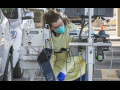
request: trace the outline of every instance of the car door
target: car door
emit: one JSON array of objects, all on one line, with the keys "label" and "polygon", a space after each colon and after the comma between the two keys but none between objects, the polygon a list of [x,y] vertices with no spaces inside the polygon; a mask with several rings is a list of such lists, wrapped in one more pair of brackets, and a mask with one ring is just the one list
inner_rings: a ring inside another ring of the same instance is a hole
[{"label": "car door", "polygon": [[3,19],[2,21],[3,18],[1,10],[0,11],[0,77],[3,73],[3,69],[2,65],[4,60],[4,28],[2,24],[4,23],[2,23]]},{"label": "car door", "polygon": [[[7,18],[4,16],[4,20],[3,18],[4,22],[4,48],[5,46],[4,57],[5,55],[4,59],[5,63],[7,60],[8,56],[11,45],[11,40],[12,42],[10,30],[10,26]],[[5,61],[5,60],[6,60],[6,61]]]}]

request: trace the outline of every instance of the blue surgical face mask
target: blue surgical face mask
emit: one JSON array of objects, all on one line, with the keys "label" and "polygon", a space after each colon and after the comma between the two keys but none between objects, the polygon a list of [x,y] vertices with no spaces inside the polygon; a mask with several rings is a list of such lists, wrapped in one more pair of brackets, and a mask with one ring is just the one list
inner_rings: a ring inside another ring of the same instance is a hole
[{"label": "blue surgical face mask", "polygon": [[63,34],[65,30],[65,26],[64,25],[60,27],[58,27],[60,28],[55,31],[59,34]]}]

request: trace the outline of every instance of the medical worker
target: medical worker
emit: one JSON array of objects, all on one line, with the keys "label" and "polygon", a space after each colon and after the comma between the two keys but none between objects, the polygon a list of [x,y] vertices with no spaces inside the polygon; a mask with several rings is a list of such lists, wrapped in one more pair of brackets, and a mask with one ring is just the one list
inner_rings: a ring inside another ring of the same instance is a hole
[{"label": "medical worker", "polygon": [[[50,62],[53,69],[55,75],[59,81],[80,81],[80,77],[82,81],[85,81],[85,64],[86,66],[85,60],[84,62],[80,53],[81,74],[80,73],[79,56],[70,57],[69,54],[69,52],[65,52],[63,53],[54,53],[54,58],[53,60],[53,55],[51,55],[51,57]],[[69,43],[71,42],[71,38],[66,35],[68,35],[70,31],[75,30],[79,30],[79,29],[75,24],[71,23],[69,19],[65,18],[61,18],[63,17],[58,13],[53,10],[49,10],[48,12],[42,14],[41,21],[42,19],[41,24],[42,22],[42,28],[44,28],[46,23],[47,24],[48,24],[50,28],[51,32],[51,36],[53,43],[54,47],[54,51],[57,51],[61,49],[62,48],[68,49],[70,48]],[[50,45],[49,43],[50,48],[52,48],[52,44],[50,43],[52,43],[49,39]],[[53,61],[53,65],[52,63]]]}]

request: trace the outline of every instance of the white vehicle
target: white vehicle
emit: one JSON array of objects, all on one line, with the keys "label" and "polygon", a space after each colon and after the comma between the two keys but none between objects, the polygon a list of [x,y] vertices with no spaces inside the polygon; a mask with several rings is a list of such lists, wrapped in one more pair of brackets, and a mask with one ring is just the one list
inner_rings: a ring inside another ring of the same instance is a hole
[{"label": "white vehicle", "polygon": [[1,9],[6,17],[7,17],[10,22],[11,26],[11,32],[13,44],[13,68],[14,68],[13,72],[13,76],[14,78],[18,78],[22,77],[22,71],[19,67],[19,53],[17,52],[20,48],[20,47],[22,44],[22,30],[25,28],[35,28],[35,25],[33,20],[34,16],[33,12],[31,12],[27,10],[24,8],[1,8]]},{"label": "white vehicle", "polygon": [[13,45],[10,31],[10,27],[8,19],[4,16],[0,8],[0,81],[12,81],[13,77],[13,65],[12,61],[13,59],[12,60],[13,52]]},{"label": "white vehicle", "polygon": [[35,28],[40,28],[41,26],[41,17],[42,13],[44,13],[48,11],[46,8],[30,8],[28,9],[34,13],[34,16]]}]

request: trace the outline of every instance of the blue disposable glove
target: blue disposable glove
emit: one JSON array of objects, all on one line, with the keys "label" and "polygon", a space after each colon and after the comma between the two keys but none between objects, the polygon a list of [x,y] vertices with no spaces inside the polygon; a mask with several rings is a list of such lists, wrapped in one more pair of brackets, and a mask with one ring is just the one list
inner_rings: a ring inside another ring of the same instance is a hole
[{"label": "blue disposable glove", "polygon": [[57,77],[57,78],[59,81],[63,81],[65,78],[65,74],[64,74],[61,72],[60,72]]}]

